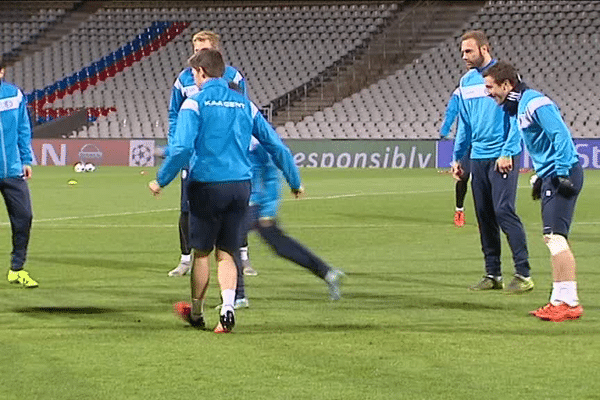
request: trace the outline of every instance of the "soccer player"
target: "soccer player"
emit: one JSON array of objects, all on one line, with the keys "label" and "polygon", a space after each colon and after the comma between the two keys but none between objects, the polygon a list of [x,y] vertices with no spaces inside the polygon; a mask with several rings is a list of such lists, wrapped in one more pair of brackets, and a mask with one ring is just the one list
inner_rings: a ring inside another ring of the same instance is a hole
[{"label": "soccer player", "polygon": [[23,269],[26,259],[32,223],[32,208],[27,180],[32,177],[31,129],[29,117],[27,110],[27,101],[20,89],[14,85],[4,81],[6,64],[0,59],[0,182],[0,191],[4,199],[11,225],[12,239],[11,265],[7,275],[8,282],[21,285],[26,288],[38,288],[38,283]]},{"label": "soccer player", "polygon": [[501,61],[484,72],[485,86],[490,95],[504,110],[511,117],[511,128],[519,131],[531,156],[536,173],[533,195],[534,199],[541,199],[541,210],[543,225],[543,238],[550,251],[553,280],[553,287],[548,304],[529,313],[543,320],[559,322],[567,320],[580,318],[583,313],[583,309],[579,302],[577,291],[576,264],[574,256],[567,240],[577,199],[583,185],[583,172],[571,134],[554,102],[543,94],[527,87],[511,64]]},{"label": "soccer player", "polygon": [[525,231],[517,214],[515,204],[518,179],[518,168],[514,167],[521,152],[520,136],[516,130],[506,134],[504,113],[487,94],[482,73],[497,62],[490,56],[490,44],[483,31],[468,31],[461,37],[461,47],[462,57],[469,71],[461,78],[459,86],[459,122],[454,147],[451,171],[455,179],[459,179],[463,172],[461,160],[470,147],[471,171],[471,184],[485,265],[485,275],[479,282],[471,286],[470,290],[478,291],[489,290],[502,290],[504,286],[501,267],[501,244],[500,229],[505,233],[512,252],[515,271],[514,277],[505,289],[508,294],[522,293],[532,290],[534,286],[531,276]]},{"label": "soccer player", "polygon": [[229,89],[227,81],[222,78],[225,67],[221,54],[215,49],[203,49],[192,56],[189,61],[200,92],[185,100],[178,115],[176,132],[169,144],[168,154],[157,174],[157,179],[149,184],[150,190],[156,195],[160,194],[163,187],[169,184],[183,167],[189,164],[190,178],[188,198],[190,205],[190,247],[194,249],[194,260],[192,264],[191,294],[192,304],[178,310],[181,316],[193,326],[204,327],[203,307],[210,274],[210,255],[215,247],[219,283],[223,302],[220,314],[220,321],[215,329],[216,333],[229,333],[235,324],[234,305],[237,276],[234,255],[239,249],[242,218],[247,212],[250,193],[251,167],[249,152],[251,136],[255,137],[265,148],[282,171],[295,196],[299,197],[303,192],[299,173],[289,150],[252,102],[242,95]]},{"label": "soccer player", "polygon": [[[182,276],[187,274],[191,267],[191,249],[189,245],[189,204],[187,198],[187,187],[189,172],[187,167],[181,171],[181,209],[179,221],[179,226],[181,257],[179,265],[168,273],[169,276]],[[200,90],[195,83],[192,69],[188,66],[178,76],[172,88],[169,106],[169,128],[168,137],[170,141],[175,134],[178,114],[184,100],[196,93]],[[200,31],[193,35],[192,40],[194,53],[206,48],[219,50],[220,44],[220,37],[217,33],[210,31]],[[229,87],[247,96],[244,77],[235,68],[226,65],[223,77],[228,83]],[[251,267],[248,256],[247,242],[240,249],[246,275],[257,275],[256,271]]]},{"label": "soccer player", "polygon": [[[251,145],[250,156],[252,163],[252,173],[250,207],[244,225],[243,237],[247,237],[247,232],[255,229],[277,255],[293,262],[307,269],[320,278],[328,285],[330,298],[334,300],[339,300],[341,296],[340,284],[345,274],[341,271],[330,266],[300,243],[285,234],[279,227],[277,223],[277,213],[281,199],[280,192],[281,181],[280,172],[268,153],[256,140],[252,140]],[[238,278],[236,294],[236,308],[242,306],[247,307],[248,303],[243,279]]]},{"label": "soccer player", "polygon": [[[455,184],[455,205],[454,224],[458,227],[462,227],[465,225],[464,202],[467,193],[469,177],[470,177],[470,167],[469,152],[468,150],[460,161],[462,174],[459,177]],[[452,94],[447,105],[445,116],[440,132],[440,137],[444,139],[448,138],[452,127],[458,116],[459,90],[457,87]]]}]

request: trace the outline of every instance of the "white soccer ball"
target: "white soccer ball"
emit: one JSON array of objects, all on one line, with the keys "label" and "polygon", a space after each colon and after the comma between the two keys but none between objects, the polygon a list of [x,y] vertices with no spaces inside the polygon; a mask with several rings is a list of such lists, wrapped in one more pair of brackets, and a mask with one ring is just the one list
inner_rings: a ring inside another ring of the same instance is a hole
[{"label": "white soccer ball", "polygon": [[91,172],[95,171],[96,168],[94,164],[90,163],[86,163],[84,167],[85,168],[85,172]]},{"label": "white soccer ball", "polygon": [[78,173],[86,171],[85,170],[85,165],[83,163],[79,162],[77,162],[74,166],[74,171]]}]

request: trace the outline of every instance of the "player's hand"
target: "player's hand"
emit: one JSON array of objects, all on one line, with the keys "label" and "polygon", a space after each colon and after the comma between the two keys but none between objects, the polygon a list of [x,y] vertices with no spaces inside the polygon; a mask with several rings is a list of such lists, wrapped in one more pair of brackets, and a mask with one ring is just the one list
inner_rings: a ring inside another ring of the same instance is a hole
[{"label": "player's hand", "polygon": [[32,170],[31,166],[27,165],[24,165],[23,168],[23,175],[24,179],[28,180],[29,179],[32,177]]},{"label": "player's hand", "polygon": [[148,187],[151,192],[155,197],[159,196],[162,192],[162,189],[156,180],[152,180],[154,181],[149,182]]},{"label": "player's hand", "polygon": [[509,172],[512,171],[513,167],[513,162],[512,157],[506,157],[502,156],[502,157],[497,158],[495,167],[497,171],[504,174]]},{"label": "player's hand", "polygon": [[530,183],[532,190],[532,196],[533,200],[537,200],[541,199],[541,192],[542,180],[539,176],[535,175],[532,175],[530,179]]},{"label": "player's hand", "polygon": [[291,190],[292,194],[296,199],[300,198],[304,195],[305,191],[303,187],[301,185],[301,187],[297,189],[293,189]]},{"label": "player's hand", "polygon": [[461,180],[461,178],[463,174],[463,170],[461,165],[460,162],[454,162],[451,164],[451,168],[450,171],[452,175],[455,180]]},{"label": "player's hand", "polygon": [[568,176],[554,176],[553,179],[553,183],[556,185],[558,193],[567,198],[569,198],[577,194],[577,190],[574,185],[572,181],[570,180]]}]

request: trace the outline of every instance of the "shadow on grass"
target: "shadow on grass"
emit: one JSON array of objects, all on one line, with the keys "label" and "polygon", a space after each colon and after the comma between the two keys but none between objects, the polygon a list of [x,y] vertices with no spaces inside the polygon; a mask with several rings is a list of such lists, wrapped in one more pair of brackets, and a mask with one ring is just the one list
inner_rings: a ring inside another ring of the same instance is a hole
[{"label": "shadow on grass", "polygon": [[154,264],[147,262],[138,262],[129,260],[123,261],[112,259],[106,259],[83,257],[66,257],[62,256],[52,257],[47,257],[33,256],[28,258],[39,263],[51,263],[61,265],[70,265],[88,267],[96,267],[119,270],[136,269],[148,268]]},{"label": "shadow on grass", "polygon": [[45,314],[76,315],[88,315],[99,314],[118,313],[119,311],[114,309],[93,307],[29,307],[16,309],[14,311],[18,313],[29,314],[36,314],[40,315]]}]

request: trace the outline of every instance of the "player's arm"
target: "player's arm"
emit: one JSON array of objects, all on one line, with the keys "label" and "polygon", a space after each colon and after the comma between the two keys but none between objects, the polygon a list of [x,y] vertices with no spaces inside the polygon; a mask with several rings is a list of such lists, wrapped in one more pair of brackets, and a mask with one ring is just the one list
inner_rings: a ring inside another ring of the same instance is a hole
[{"label": "player's arm", "polygon": [[178,114],[181,107],[185,99],[182,84],[178,76],[172,88],[168,110],[169,120],[168,143],[170,143],[175,134],[177,122]]},{"label": "player's arm", "polygon": [[460,180],[463,173],[460,161],[469,149],[471,142],[471,138],[472,132],[470,123],[468,117],[468,113],[465,102],[459,92],[457,97],[458,113],[458,118],[457,131],[454,144],[453,153],[453,160],[451,166],[451,174],[455,179]]},{"label": "player's arm", "polygon": [[457,118],[458,112],[458,87],[451,96],[447,106],[444,120],[440,131],[440,135],[442,138],[446,138],[449,136],[451,128],[454,122]]},{"label": "player's arm", "polygon": [[189,161],[193,151],[194,141],[196,136],[200,129],[201,124],[198,101],[187,99],[183,104],[179,112],[175,134],[169,146],[169,154],[161,166],[157,174],[157,184],[161,187],[165,187],[176,177],[179,172]]},{"label": "player's arm", "polygon": [[508,173],[514,168],[513,161],[514,156],[518,155],[522,151],[521,140],[521,132],[518,126],[516,115],[509,117],[509,124],[507,136],[499,157],[496,161],[496,170],[502,173]]},{"label": "player's arm", "polygon": [[20,102],[18,112],[17,139],[17,143],[20,159],[23,166],[23,176],[28,180],[32,175],[31,165],[33,161],[33,158],[31,150],[31,128],[29,116],[26,105],[26,101],[21,91],[19,89],[18,96]]},{"label": "player's arm", "polygon": [[569,130],[560,114],[555,104],[547,104],[536,109],[533,116],[535,120],[544,131],[550,140],[555,151],[555,171],[558,176],[568,176],[572,161],[572,154],[569,150],[572,142],[572,137]]},{"label": "player's arm", "polygon": [[301,181],[298,169],[295,163],[290,150],[281,140],[275,131],[258,110],[255,105],[251,103],[253,118],[253,130],[252,135],[263,145],[265,149],[271,156],[274,162],[282,172],[291,189],[294,196],[299,197],[303,192]]}]

